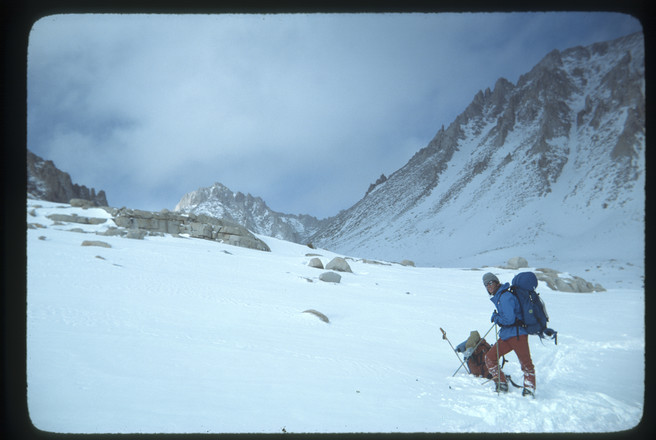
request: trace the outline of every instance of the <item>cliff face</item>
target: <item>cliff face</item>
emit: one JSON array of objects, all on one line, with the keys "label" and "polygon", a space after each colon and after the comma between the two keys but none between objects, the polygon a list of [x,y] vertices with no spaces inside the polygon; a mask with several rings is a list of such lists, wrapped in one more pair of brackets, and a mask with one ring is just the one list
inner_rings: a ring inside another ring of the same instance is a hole
[{"label": "cliff face", "polygon": [[91,201],[95,206],[108,206],[105,192],[101,189],[97,194],[94,188],[90,189],[83,185],[74,184],[69,174],[58,169],[52,161],[45,160],[31,152],[27,150],[27,166],[28,174],[27,191],[28,195],[39,199],[56,202],[67,203],[72,199],[77,198]]}]

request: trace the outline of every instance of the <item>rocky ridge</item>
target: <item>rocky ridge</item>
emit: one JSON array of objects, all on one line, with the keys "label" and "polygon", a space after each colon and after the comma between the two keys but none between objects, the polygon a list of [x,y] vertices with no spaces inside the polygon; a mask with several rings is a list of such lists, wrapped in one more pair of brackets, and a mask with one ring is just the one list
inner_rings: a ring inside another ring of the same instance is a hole
[{"label": "rocky ridge", "polygon": [[81,199],[90,201],[95,206],[108,206],[105,191],[101,190],[96,193],[95,188],[90,189],[83,185],[73,184],[69,174],[58,169],[52,161],[44,159],[27,150],[27,166],[28,174],[27,191],[28,195],[36,199],[58,202],[67,203],[72,199]]}]

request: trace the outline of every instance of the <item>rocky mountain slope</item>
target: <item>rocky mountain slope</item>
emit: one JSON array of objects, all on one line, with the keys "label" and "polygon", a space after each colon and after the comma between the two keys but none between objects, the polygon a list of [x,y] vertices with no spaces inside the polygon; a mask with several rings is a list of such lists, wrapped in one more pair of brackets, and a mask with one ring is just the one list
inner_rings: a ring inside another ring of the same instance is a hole
[{"label": "rocky mountain slope", "polygon": [[[478,92],[469,106],[446,128],[442,127],[428,144],[390,177],[381,176],[358,203],[334,217],[320,221],[309,216],[292,216],[272,212],[261,199],[233,192],[219,184],[186,195],[175,209],[233,219],[255,232],[297,242],[307,241],[339,253],[397,261],[408,257],[421,265],[494,265],[520,254],[535,264],[554,262],[567,249],[590,264],[622,258],[640,263],[644,250],[645,118],[644,39],[641,33],[606,42],[550,53],[515,84],[501,77],[492,88]],[[608,234],[622,234],[625,249],[604,248],[603,244]],[[550,243],[550,252],[535,252],[537,241]]]},{"label": "rocky mountain slope", "polygon": [[88,200],[97,206],[108,206],[106,195],[102,189],[97,194],[95,189],[73,183],[69,174],[58,169],[52,161],[44,159],[27,150],[27,167],[28,173],[27,192],[32,198],[56,202],[68,203],[73,198]]},{"label": "rocky mountain slope", "polygon": [[516,85],[502,78],[490,89],[478,93],[468,107],[446,129],[442,127],[431,142],[404,166],[374,188],[354,206],[335,217],[311,239],[316,244],[342,253],[391,259],[407,256],[422,264],[468,264],[503,261],[519,251],[529,254],[536,240],[551,241],[553,255],[532,255],[534,261],[553,260],[564,247],[578,247],[583,258],[594,252],[598,258],[611,259],[616,249],[598,249],[606,234],[625,234],[628,252],[640,260],[644,247],[645,119],[644,47],[643,34],[634,34],[614,41],[550,53],[528,73],[520,77]]}]

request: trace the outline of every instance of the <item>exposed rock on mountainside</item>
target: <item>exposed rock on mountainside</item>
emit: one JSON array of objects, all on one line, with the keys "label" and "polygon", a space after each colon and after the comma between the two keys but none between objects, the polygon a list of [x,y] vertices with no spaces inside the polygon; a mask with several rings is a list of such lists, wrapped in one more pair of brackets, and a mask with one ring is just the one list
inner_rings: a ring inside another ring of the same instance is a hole
[{"label": "exposed rock on mountainside", "polygon": [[379,185],[383,183],[387,180],[387,177],[383,174],[381,174],[381,175],[375,182],[370,185],[366,193],[365,192],[365,196],[371,192],[373,190]]},{"label": "exposed rock on mountainside", "polygon": [[88,200],[96,206],[108,206],[105,192],[101,190],[97,194],[93,188],[90,189],[83,185],[73,184],[69,174],[58,169],[51,160],[45,160],[31,152],[27,150],[27,168],[28,172],[27,193],[34,198],[49,201],[67,203],[72,199],[81,199]]},{"label": "exposed rock on mountainside", "polygon": [[283,214],[271,210],[261,198],[239,192],[234,193],[230,189],[219,183],[215,183],[213,186],[199,189],[184,195],[174,209],[175,211],[199,214],[204,214],[218,218],[224,218],[240,224],[257,234],[265,235],[297,243],[307,242],[307,238],[318,230],[324,222],[312,216],[304,215]]}]

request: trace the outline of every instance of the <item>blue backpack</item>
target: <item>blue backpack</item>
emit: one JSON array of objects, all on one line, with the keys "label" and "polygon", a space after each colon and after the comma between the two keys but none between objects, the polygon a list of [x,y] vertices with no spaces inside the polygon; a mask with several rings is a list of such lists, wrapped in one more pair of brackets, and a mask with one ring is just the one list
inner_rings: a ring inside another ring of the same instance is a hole
[{"label": "blue backpack", "polygon": [[557,332],[546,326],[549,319],[544,303],[535,289],[538,283],[536,275],[532,272],[523,272],[516,275],[513,279],[511,284],[510,291],[519,301],[521,312],[521,316],[517,324],[526,330],[528,334],[537,335],[542,339],[549,336],[557,345]]}]

